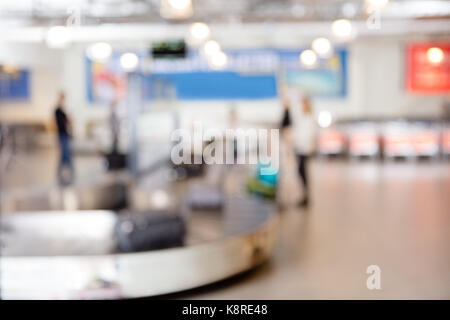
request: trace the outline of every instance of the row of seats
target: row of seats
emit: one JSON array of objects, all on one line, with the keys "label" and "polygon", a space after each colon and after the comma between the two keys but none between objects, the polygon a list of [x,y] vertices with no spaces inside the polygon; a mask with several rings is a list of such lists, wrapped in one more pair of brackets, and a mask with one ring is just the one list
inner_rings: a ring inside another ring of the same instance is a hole
[{"label": "row of seats", "polygon": [[440,155],[450,155],[450,124],[434,121],[411,121],[403,120],[401,121],[357,121],[336,123],[332,127],[320,130],[318,144],[318,153],[322,155],[377,156],[382,155],[385,157],[436,157]]}]

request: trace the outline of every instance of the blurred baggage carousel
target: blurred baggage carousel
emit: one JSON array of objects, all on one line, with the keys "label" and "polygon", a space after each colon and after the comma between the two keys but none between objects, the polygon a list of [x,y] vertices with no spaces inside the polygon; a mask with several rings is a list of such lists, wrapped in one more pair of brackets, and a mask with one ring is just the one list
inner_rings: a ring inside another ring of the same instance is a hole
[{"label": "blurred baggage carousel", "polygon": [[[250,269],[264,262],[271,254],[276,237],[277,219],[274,203],[244,194],[230,194],[225,191],[215,191],[217,183],[210,180],[220,181],[220,175],[217,168],[212,168],[202,177],[177,180],[172,177],[173,170],[164,166],[140,181],[139,186],[124,174],[112,174],[92,185],[2,196],[3,213],[1,219],[0,295],[2,299],[115,299],[154,296],[186,290],[219,281]],[[184,223],[185,231],[182,244],[162,249],[136,252],[125,252],[117,247],[117,224],[126,217],[140,215],[150,216],[161,212],[179,217]],[[8,215],[8,208],[15,212]]]}]

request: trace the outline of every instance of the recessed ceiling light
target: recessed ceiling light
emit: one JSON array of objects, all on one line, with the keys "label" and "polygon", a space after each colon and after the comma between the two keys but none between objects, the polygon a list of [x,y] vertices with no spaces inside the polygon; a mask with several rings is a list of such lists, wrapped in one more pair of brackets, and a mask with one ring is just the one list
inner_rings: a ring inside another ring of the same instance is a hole
[{"label": "recessed ceiling light", "polygon": [[221,49],[220,44],[216,41],[212,40],[208,40],[203,46],[203,53],[208,56],[211,56],[221,51]]},{"label": "recessed ceiling light", "polygon": [[311,50],[308,49],[301,52],[300,57],[300,63],[306,67],[312,67],[316,64],[317,60],[317,56],[315,52]]},{"label": "recessed ceiling light", "polygon": [[319,113],[318,119],[318,123],[320,127],[325,128],[329,127],[331,125],[332,121],[332,116],[330,112],[325,110]]},{"label": "recessed ceiling light", "polygon": [[346,19],[337,19],[339,20],[335,20],[332,24],[332,31],[334,35],[340,38],[349,38],[352,34],[353,29],[350,21]]},{"label": "recessed ceiling light", "polygon": [[188,8],[190,5],[191,7],[191,0],[167,0],[169,5],[173,8],[178,10],[182,10]]},{"label": "recessed ceiling light", "polygon": [[332,49],[330,41],[327,39],[322,37],[315,39],[312,43],[312,48],[319,56],[324,57],[328,57],[331,53]]},{"label": "recessed ceiling light", "polygon": [[225,67],[228,61],[228,58],[225,53],[222,52],[218,52],[216,53],[210,57],[209,61],[212,68],[215,69],[220,69]]},{"label": "recessed ceiling light", "polygon": [[190,33],[192,37],[196,40],[203,41],[207,39],[210,35],[210,31],[209,27],[205,23],[197,22],[195,23],[193,23],[190,27]]},{"label": "recessed ceiling light", "polygon": [[120,60],[120,64],[123,69],[127,71],[133,71],[137,68],[139,61],[139,60],[138,56],[134,53],[129,52],[121,55]]},{"label": "recessed ceiling light", "polygon": [[86,53],[89,58],[94,61],[103,62],[105,61],[111,56],[112,52],[112,48],[110,44],[104,42],[100,42],[91,45],[87,48]]},{"label": "recessed ceiling light", "polygon": [[366,0],[366,3],[370,6],[379,7],[377,8],[385,7],[389,2],[389,0]]},{"label": "recessed ceiling light", "polygon": [[64,26],[55,26],[50,28],[47,32],[45,39],[46,44],[50,48],[61,49],[67,47],[70,41],[70,37],[69,30]]}]

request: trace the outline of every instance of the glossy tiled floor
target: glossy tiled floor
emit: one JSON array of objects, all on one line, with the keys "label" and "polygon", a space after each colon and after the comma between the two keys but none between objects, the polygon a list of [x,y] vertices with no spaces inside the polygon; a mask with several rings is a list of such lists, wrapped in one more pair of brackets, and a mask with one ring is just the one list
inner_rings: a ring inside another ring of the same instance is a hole
[{"label": "glossy tiled floor", "polygon": [[[311,167],[313,190],[313,203],[308,210],[290,208],[280,214],[281,221],[279,242],[272,260],[258,269],[235,280],[179,295],[183,298],[234,299],[411,299],[450,299],[450,165],[446,163],[388,163],[315,160]],[[366,268],[370,265],[378,265],[381,270],[381,290],[368,290],[366,286]]]},{"label": "glossy tiled floor", "polygon": [[[214,285],[174,295],[178,298],[237,299],[350,299],[367,298],[371,299],[450,298],[450,162],[398,162],[382,163],[371,161],[315,160],[311,165],[310,172],[312,184],[312,203],[308,211],[290,206],[280,214],[280,235],[273,259],[258,269],[236,278]],[[20,159],[2,178],[4,188],[36,187],[54,182],[54,153],[48,153]],[[80,179],[88,179],[102,165],[98,159],[81,158],[76,161]],[[378,265],[381,269],[381,290],[368,290],[366,286],[366,268],[370,265]],[[300,193],[292,179],[286,183],[294,186],[282,189],[293,194]]]}]

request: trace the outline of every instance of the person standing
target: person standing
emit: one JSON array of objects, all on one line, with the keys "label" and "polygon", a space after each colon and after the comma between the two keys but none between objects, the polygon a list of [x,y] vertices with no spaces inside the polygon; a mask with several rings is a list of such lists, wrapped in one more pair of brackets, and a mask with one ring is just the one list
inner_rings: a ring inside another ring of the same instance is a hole
[{"label": "person standing", "polygon": [[289,108],[290,110],[290,104],[289,99],[286,94],[284,94],[283,99],[283,113],[280,125],[280,129],[283,134],[287,128],[291,127],[291,118]]},{"label": "person standing", "polygon": [[60,91],[57,104],[54,114],[57,127],[60,152],[60,159],[57,172],[58,174],[58,180],[61,185],[66,185],[70,184],[73,180],[74,171],[73,166],[72,159],[72,155],[70,143],[71,138],[70,131],[71,124],[70,120],[65,112],[65,93]]},{"label": "person standing", "polygon": [[310,99],[308,95],[303,95],[301,102],[300,108],[296,107],[292,108],[293,136],[294,147],[295,149],[298,167],[298,173],[302,183],[304,192],[302,200],[299,202],[299,206],[308,207],[310,196],[310,190],[308,170],[308,163],[311,156],[315,152],[316,136],[316,123],[313,114]]},{"label": "person standing", "polygon": [[110,107],[110,124],[112,140],[111,153],[114,154],[118,154],[119,152],[119,145],[120,125],[120,121],[117,110],[118,106],[118,103],[116,99],[115,99],[111,102]]}]

